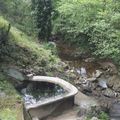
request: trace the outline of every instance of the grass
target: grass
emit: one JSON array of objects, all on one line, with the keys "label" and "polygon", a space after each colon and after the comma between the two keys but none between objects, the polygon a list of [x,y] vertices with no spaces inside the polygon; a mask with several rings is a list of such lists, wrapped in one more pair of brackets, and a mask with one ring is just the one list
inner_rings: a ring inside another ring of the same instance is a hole
[{"label": "grass", "polygon": [[[57,69],[53,66],[59,62],[59,59],[48,49],[44,47],[46,46],[39,44],[39,42],[38,41],[31,38],[18,29],[12,26],[11,27],[8,38],[5,45],[0,45],[0,61],[1,67],[10,68],[8,67],[14,66],[21,69],[32,69],[36,74],[36,72],[43,75],[42,71],[52,76],[53,70],[54,69],[55,70]],[[0,97],[0,119],[3,120],[20,120],[18,119],[22,116],[21,113],[22,104],[21,102],[21,98],[10,83],[10,79],[8,78],[0,72],[0,93],[5,93],[5,97]],[[1,29],[6,31],[8,28],[9,22],[5,20],[1,15],[0,18],[0,31]]]},{"label": "grass", "polygon": [[13,109],[7,108],[0,110],[0,119],[3,120],[22,120],[22,109],[21,108],[23,107],[19,106],[18,107]]},{"label": "grass", "polygon": [[52,58],[54,63],[56,60],[54,55],[52,55],[50,50],[44,49],[44,47],[38,43],[39,42],[35,40],[31,40],[31,38],[30,38],[24,34],[24,33],[17,29],[13,27],[12,27],[10,32],[11,34],[11,39],[18,45],[22,48],[26,48],[27,50],[31,51],[31,53],[37,56],[40,60],[45,59],[43,60],[48,60],[48,62],[51,61]]},{"label": "grass", "polygon": [[0,17],[0,28],[4,28],[3,27],[7,29],[8,25],[9,25],[8,21],[6,21],[1,15]]},{"label": "grass", "polygon": [[16,111],[15,110],[5,109],[1,111],[0,112],[0,119],[3,120],[16,120],[17,116],[16,115]]},{"label": "grass", "polygon": [[[38,41],[31,38],[18,29],[12,26],[11,27],[8,38],[5,45],[0,45],[0,61],[1,69],[3,65],[6,69],[9,67],[14,66],[21,69],[32,69],[36,74],[36,72],[43,74],[41,71],[43,71],[52,76],[52,71],[53,73],[54,66],[60,60],[48,49],[44,47],[46,46],[39,44],[39,42]],[[0,97],[0,119],[3,120],[19,120],[20,117],[21,119],[22,105],[21,98],[18,94],[14,88],[10,83],[10,79],[3,75],[0,70],[0,94],[3,93],[6,95],[4,97]],[[9,22],[6,20],[1,16],[0,17],[0,30],[5,30],[5,32],[8,28]],[[0,35],[4,35],[2,34],[0,34]]]},{"label": "grass", "polygon": [[20,118],[22,111],[22,103],[21,98],[16,91],[12,85],[9,81],[10,81],[6,76],[1,73],[0,74],[0,94],[3,94],[2,96],[0,95],[0,119],[3,120],[20,120],[16,118],[19,116],[19,118]]},{"label": "grass", "polygon": [[[44,45],[42,45],[36,40],[34,40],[28,36],[18,29],[12,26],[11,27],[9,35],[7,44],[3,48],[3,56],[2,58],[4,59],[5,63],[9,63],[14,65],[19,66],[26,68],[33,69],[35,71],[40,68],[44,69],[44,71],[48,71],[52,68],[54,68],[54,65],[58,63],[59,61],[55,54],[54,56],[50,49],[45,49]],[[3,28],[1,27],[5,26],[7,27],[9,23],[2,17],[0,17],[0,28]]]}]

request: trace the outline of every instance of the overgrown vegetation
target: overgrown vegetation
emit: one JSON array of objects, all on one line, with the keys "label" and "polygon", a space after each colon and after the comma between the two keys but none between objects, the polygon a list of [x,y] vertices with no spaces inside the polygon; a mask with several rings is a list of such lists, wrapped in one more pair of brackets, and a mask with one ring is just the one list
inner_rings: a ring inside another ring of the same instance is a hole
[{"label": "overgrown vegetation", "polygon": [[[35,36],[36,34],[34,33],[38,32],[39,36],[38,34],[39,39],[44,39],[43,41],[50,39],[52,27],[53,27],[53,29],[52,33],[58,35],[64,41],[71,44],[81,48],[82,49],[90,51],[95,56],[102,58],[112,59],[116,64],[119,64],[120,58],[119,59],[120,49],[119,47],[120,43],[120,1],[118,0],[65,0],[61,0],[55,1],[51,0],[49,1],[35,0],[29,1],[31,0],[21,0],[23,1],[15,0],[1,0],[0,3],[1,8],[0,6],[1,13],[2,15],[13,23],[15,23],[15,26],[23,31],[25,31],[27,34]],[[37,29],[36,30],[35,25],[37,25]]]},{"label": "overgrown vegetation", "polygon": [[[41,72],[45,73],[43,72],[48,71],[49,73],[50,69],[54,68],[54,64],[55,64],[60,60],[51,53],[51,50],[45,50],[45,48],[36,41],[34,40],[32,40],[22,32],[14,27],[11,27],[9,35],[7,41],[7,43],[2,45],[1,46],[0,52],[1,56],[0,55],[1,61],[4,61],[6,63],[15,65],[19,66],[23,68],[30,69]],[[5,24],[6,28],[8,26],[8,22],[2,18],[0,18],[1,19],[0,23],[3,24]]]},{"label": "overgrown vegetation", "polygon": [[21,116],[18,115],[22,115],[22,103],[21,98],[16,91],[10,82],[10,79],[6,77],[6,76],[1,73],[1,70],[0,73],[0,119],[5,120],[21,120]]},{"label": "overgrown vegetation", "polygon": [[[4,66],[16,66],[20,69],[28,71],[29,73],[33,72],[40,75],[48,75],[52,76],[54,72],[59,71],[57,75],[59,74],[63,77],[64,70],[59,63],[59,58],[55,56],[57,56],[57,52],[56,47],[54,43],[45,43],[44,42],[42,46],[35,38],[39,37],[39,40],[46,41],[50,40],[55,37],[60,37],[63,43],[76,46],[80,52],[88,51],[94,56],[98,58],[112,59],[116,64],[120,65],[120,29],[120,0],[55,0],[0,0],[0,64]],[[0,119],[5,120],[15,120],[17,116],[16,110],[19,105],[20,99],[18,95],[11,84],[9,83],[9,79],[0,72]],[[108,120],[107,113],[101,112],[97,117],[102,120]],[[5,95],[5,97],[1,97],[1,95]]]},{"label": "overgrown vegetation", "polygon": [[[104,112],[105,111],[100,111],[97,113],[98,112],[94,113],[93,111],[91,112],[87,115],[87,116],[86,120],[91,120],[93,116],[94,118],[95,116],[100,120],[109,120],[110,119],[108,113]],[[93,113],[92,114],[92,112],[93,112]]]},{"label": "overgrown vegetation", "polygon": [[[6,69],[11,66],[16,66],[20,69],[27,70],[34,73],[44,75],[48,74],[52,76],[52,73],[57,70],[56,69],[54,65],[58,63],[56,62],[59,62],[59,60],[50,50],[39,44],[37,40],[33,40],[24,33],[16,28],[12,26],[11,27],[9,31],[8,32],[9,26],[9,22],[6,20],[1,16],[0,17],[0,43],[1,41],[0,48],[0,61],[1,69],[3,65]],[[21,118],[22,114],[22,106],[21,99],[17,92],[16,92],[14,88],[9,82],[10,82],[8,78],[1,73],[1,71],[0,70],[0,119],[5,120],[19,120]],[[4,96],[1,97],[1,94],[2,95]]]},{"label": "overgrown vegetation", "polygon": [[85,48],[91,51],[92,55],[99,56],[99,58],[108,58],[113,60],[118,64],[120,64],[120,56],[119,58],[120,52],[120,10],[120,1],[118,0],[115,1],[113,0],[67,0],[59,0],[56,9],[58,11],[59,15],[55,21],[54,28],[54,33],[57,34],[61,35],[62,39],[68,43],[75,44],[76,46]]},{"label": "overgrown vegetation", "polygon": [[36,36],[34,35],[36,31],[35,28],[34,21],[33,21],[34,19],[32,15],[31,4],[31,0],[0,0],[0,15],[1,15],[12,23],[12,25],[16,26],[16,27],[26,33],[30,36]]},{"label": "overgrown vegetation", "polygon": [[50,39],[51,35],[52,27],[51,23],[52,9],[52,0],[32,0],[32,9],[33,7],[32,11],[34,12],[32,12],[34,16],[36,23],[35,21],[38,31],[37,29],[38,33],[38,39],[44,41],[48,41]]}]

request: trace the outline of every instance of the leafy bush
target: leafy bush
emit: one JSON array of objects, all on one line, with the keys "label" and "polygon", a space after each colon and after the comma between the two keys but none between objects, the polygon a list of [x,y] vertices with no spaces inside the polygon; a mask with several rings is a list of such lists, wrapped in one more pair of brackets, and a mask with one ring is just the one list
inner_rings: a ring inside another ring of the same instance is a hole
[{"label": "leafy bush", "polygon": [[56,34],[60,34],[63,38],[63,40],[72,44],[75,44],[76,46],[84,48],[85,47],[90,50],[93,55],[98,56],[101,58],[109,58],[113,60],[117,63],[120,64],[120,57],[119,59],[120,51],[120,8],[120,1],[104,0],[106,1],[100,0],[59,0],[57,4],[56,10],[57,10],[59,14],[57,18],[54,22],[54,33]]},{"label": "leafy bush", "polygon": [[[10,31],[9,36],[8,42],[0,48],[1,55],[0,56],[0,61],[8,64],[14,64],[15,66],[19,66],[21,68],[34,70],[35,73],[39,73],[45,74],[46,71],[50,71],[52,69],[57,69],[53,66],[58,63],[59,59],[51,52],[51,50],[46,49],[44,46],[39,44],[38,41],[33,40],[22,32],[14,27],[11,27]],[[0,24],[1,24],[5,22],[0,20]]]},{"label": "leafy bush", "polygon": [[103,20],[100,21],[96,23],[94,23],[92,30],[88,33],[90,37],[89,42],[92,45],[90,46],[94,46],[95,47],[91,47],[91,52],[92,50],[93,54],[98,56],[102,58],[107,58],[112,59],[117,63],[119,62],[120,58],[118,57],[120,53],[120,47],[119,49],[120,43],[120,34],[119,30],[117,30],[113,29],[111,25],[107,23]]},{"label": "leafy bush", "polygon": [[98,1],[94,2],[90,1],[86,2],[85,0],[79,1],[81,0],[76,1],[72,0],[66,0],[68,1],[62,0],[61,0],[58,7],[56,8],[59,13],[59,17],[55,20],[54,28],[54,32],[62,34],[62,35],[67,42],[70,42],[78,44],[84,43],[85,45],[87,42],[88,37],[85,32],[91,25],[90,23],[93,23],[95,21],[96,17],[96,15],[101,6]]},{"label": "leafy bush", "polygon": [[47,43],[43,43],[43,47],[47,50],[51,50],[52,54],[54,55],[58,55],[57,52],[56,44],[53,42],[49,42]]},{"label": "leafy bush", "polygon": [[4,16],[7,20],[8,20],[15,26],[19,29],[30,35],[34,35],[32,34],[35,33],[35,28],[32,15],[31,4],[31,0],[0,0],[0,15]]},{"label": "leafy bush", "polygon": [[103,112],[101,112],[99,116],[99,119],[102,120],[109,120],[109,117],[107,113]]}]

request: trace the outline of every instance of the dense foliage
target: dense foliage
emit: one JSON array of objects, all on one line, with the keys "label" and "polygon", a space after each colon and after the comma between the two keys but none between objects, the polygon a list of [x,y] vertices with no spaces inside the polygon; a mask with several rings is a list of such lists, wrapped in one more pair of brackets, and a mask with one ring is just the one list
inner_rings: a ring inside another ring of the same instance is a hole
[{"label": "dense foliage", "polygon": [[34,35],[32,34],[35,33],[35,28],[32,15],[31,12],[32,14],[31,7],[31,3],[30,1],[32,0],[0,0],[0,15],[4,16],[7,19],[15,26],[21,30],[25,32],[30,35]]},{"label": "dense foliage", "polygon": [[36,25],[38,29],[38,38],[41,40],[49,40],[51,35],[52,26],[51,25],[51,19],[52,5],[52,1],[50,0],[32,0],[32,3],[33,13],[35,17]]},{"label": "dense foliage", "polygon": [[54,33],[56,34],[60,34],[67,43],[71,43],[76,45],[79,47],[85,47],[90,50],[93,54],[103,58],[108,58],[113,59],[117,64],[120,60],[119,56],[120,54],[120,5],[120,1],[118,0],[59,0],[57,4],[56,9],[58,11],[59,15],[55,21],[54,28]]},{"label": "dense foliage", "polygon": [[59,0],[55,1],[51,0],[20,0],[22,1],[16,0],[0,0],[0,14],[1,14],[8,19],[18,28],[30,35],[35,35],[34,33],[38,32],[38,38],[41,40],[49,40],[50,36],[51,36],[51,32],[60,36],[62,40],[63,40],[67,43],[74,44],[74,45],[83,49],[91,51],[92,55],[99,56],[99,58],[107,58],[112,59],[117,63],[119,63],[120,59],[119,57],[120,53],[120,1],[118,0]]}]

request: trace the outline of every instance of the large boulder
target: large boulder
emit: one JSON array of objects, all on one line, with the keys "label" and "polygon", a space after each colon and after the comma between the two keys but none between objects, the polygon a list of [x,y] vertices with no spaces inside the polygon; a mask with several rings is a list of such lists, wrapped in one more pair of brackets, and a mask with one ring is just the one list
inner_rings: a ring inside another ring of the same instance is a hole
[{"label": "large boulder", "polygon": [[13,68],[9,68],[7,72],[9,76],[17,80],[21,81],[25,80],[25,78],[23,74],[18,70]]}]

